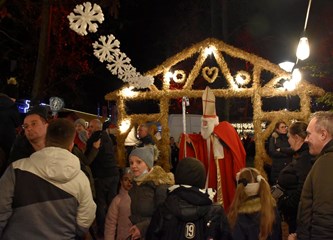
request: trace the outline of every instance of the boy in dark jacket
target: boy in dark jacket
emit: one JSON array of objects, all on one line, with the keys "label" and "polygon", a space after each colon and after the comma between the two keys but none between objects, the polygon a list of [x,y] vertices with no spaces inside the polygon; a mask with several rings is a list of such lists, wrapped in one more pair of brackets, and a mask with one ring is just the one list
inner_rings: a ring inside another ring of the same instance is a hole
[{"label": "boy in dark jacket", "polygon": [[175,185],[169,188],[168,196],[164,203],[157,209],[152,218],[147,232],[146,239],[157,239],[161,240],[166,239],[201,239],[230,239],[230,229],[223,209],[221,205],[214,205],[212,201],[216,192],[211,189],[204,189],[205,185],[206,175],[204,165],[198,160],[194,158],[185,158],[179,162],[175,174]]}]

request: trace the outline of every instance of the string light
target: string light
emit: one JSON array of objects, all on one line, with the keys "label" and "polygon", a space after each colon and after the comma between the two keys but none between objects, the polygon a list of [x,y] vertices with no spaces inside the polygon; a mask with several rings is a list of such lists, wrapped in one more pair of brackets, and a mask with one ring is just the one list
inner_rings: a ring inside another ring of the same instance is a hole
[{"label": "string light", "polygon": [[214,46],[210,46],[206,48],[205,48],[204,52],[205,56],[211,55],[215,50],[216,52],[216,48]]}]

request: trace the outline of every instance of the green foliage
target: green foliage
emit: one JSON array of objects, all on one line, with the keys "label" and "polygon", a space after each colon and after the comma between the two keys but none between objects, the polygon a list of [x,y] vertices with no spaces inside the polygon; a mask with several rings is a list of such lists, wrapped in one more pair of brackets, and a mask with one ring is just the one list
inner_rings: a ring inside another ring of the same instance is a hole
[{"label": "green foliage", "polygon": [[333,109],[333,92],[327,92],[326,94],[321,97],[320,97],[316,100],[319,104],[320,103],[324,104],[330,107],[332,111]]}]

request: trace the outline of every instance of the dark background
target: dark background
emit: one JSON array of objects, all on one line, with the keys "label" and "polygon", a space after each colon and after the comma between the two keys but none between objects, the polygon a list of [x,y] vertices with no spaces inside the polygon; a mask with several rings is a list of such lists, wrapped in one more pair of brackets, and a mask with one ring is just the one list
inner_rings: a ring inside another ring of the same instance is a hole
[{"label": "dark background", "polygon": [[[104,98],[106,94],[119,88],[124,83],[109,72],[103,63],[93,56],[93,49],[91,45],[101,35],[113,34],[120,42],[120,49],[131,59],[131,63],[141,74],[159,65],[168,58],[188,47],[209,37],[217,38],[231,45],[262,57],[276,64],[287,60],[296,61],[295,53],[299,38],[303,30],[308,1],[302,0],[184,0],[142,0],[92,1],[102,6],[106,20],[101,24],[97,32],[83,37],[70,30],[67,15],[72,12],[76,4],[83,4],[84,1],[65,0],[61,1],[35,0],[0,0],[0,78],[2,86],[10,76],[15,76],[20,84],[20,98],[30,99],[34,96],[36,100],[48,103],[50,96],[58,96],[65,100],[66,107],[96,114],[97,108],[114,104],[105,102]],[[310,58],[304,62],[302,68],[307,80],[329,91],[333,91],[333,42],[332,17],[333,1],[329,0],[312,1],[307,29],[307,33],[311,46]],[[46,28],[46,48],[43,52],[46,57],[42,64],[42,70],[36,70],[41,28],[46,25],[41,13],[45,7],[49,10]],[[36,74],[44,71],[38,91],[33,93]],[[244,102],[233,102],[244,109]],[[282,106],[286,104],[286,99],[281,99]],[[172,111],[179,111],[176,106]],[[292,108],[293,101],[289,101]]]}]

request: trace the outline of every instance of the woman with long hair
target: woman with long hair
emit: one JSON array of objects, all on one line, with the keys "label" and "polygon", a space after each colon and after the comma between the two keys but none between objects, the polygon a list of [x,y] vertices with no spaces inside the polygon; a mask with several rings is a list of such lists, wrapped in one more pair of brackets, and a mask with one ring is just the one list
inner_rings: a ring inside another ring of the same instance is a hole
[{"label": "woman with long hair", "polygon": [[229,210],[228,218],[232,231],[233,239],[242,240],[242,239],[253,240],[276,240],[281,239],[281,224],[275,201],[271,195],[270,191],[270,187],[266,180],[260,175],[259,171],[254,168],[244,168],[236,175],[237,185],[235,196]]},{"label": "woman with long hair", "polygon": [[270,183],[271,185],[275,185],[278,177],[281,170],[290,163],[292,159],[293,151],[290,147],[287,134],[288,134],[288,127],[284,121],[278,121],[275,125],[274,131],[269,139],[268,153],[272,160],[272,163],[270,177]]},{"label": "woman with long hair", "polygon": [[307,136],[307,123],[298,121],[291,124],[288,135],[288,140],[291,147],[295,152],[292,162],[290,163],[280,172],[277,183],[284,189],[284,194],[278,200],[278,208],[282,214],[285,220],[288,224],[290,234],[296,232],[296,222],[298,209],[298,205],[300,198],[304,182],[311,168],[314,161],[314,157],[310,155],[308,143],[304,142]]}]

